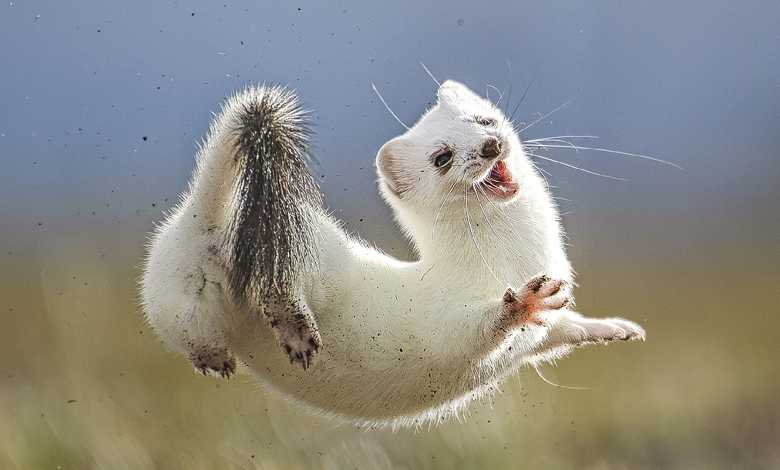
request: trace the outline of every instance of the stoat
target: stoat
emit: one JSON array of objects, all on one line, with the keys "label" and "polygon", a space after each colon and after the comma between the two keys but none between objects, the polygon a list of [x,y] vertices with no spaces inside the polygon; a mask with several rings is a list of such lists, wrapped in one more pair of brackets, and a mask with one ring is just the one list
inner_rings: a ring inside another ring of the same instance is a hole
[{"label": "stoat", "polygon": [[437,422],[460,412],[468,402],[494,392],[503,379],[523,366],[554,360],[584,344],[644,338],[643,328],[620,318],[590,319],[572,310],[572,269],[566,255],[557,207],[509,121],[498,108],[459,83],[447,80],[438,89],[438,101],[410,130],[383,145],[376,158],[380,191],[418,255],[415,262],[398,261],[350,234],[322,206],[322,198],[308,169],[310,129],[295,94],[277,86],[251,87],[227,100],[197,155],[197,167],[182,200],[151,237],[142,283],[142,300],[148,322],[172,348],[187,355],[198,371],[228,378],[242,362],[266,385],[308,408],[354,422],[398,426]]}]

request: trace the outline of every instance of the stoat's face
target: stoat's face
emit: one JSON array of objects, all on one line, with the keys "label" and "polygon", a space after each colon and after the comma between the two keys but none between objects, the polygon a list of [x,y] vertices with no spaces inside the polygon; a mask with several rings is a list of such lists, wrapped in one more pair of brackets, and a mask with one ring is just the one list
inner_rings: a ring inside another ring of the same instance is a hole
[{"label": "stoat's face", "polygon": [[444,206],[461,207],[464,198],[488,208],[514,201],[520,193],[522,184],[521,166],[517,159],[525,159],[520,141],[503,113],[491,103],[475,94],[462,84],[449,80],[438,89],[438,104],[427,112],[416,125],[404,134],[388,142],[379,152],[376,160],[382,192],[387,201],[398,210],[408,209],[418,211],[427,209],[439,212]]}]

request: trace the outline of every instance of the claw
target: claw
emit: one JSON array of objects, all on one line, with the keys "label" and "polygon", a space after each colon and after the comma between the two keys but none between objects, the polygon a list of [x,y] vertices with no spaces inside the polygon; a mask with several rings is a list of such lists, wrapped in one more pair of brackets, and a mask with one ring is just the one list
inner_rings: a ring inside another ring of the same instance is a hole
[{"label": "claw", "polygon": [[284,354],[289,358],[291,364],[300,363],[304,370],[308,369],[314,356],[322,345],[321,339],[316,329],[315,322],[312,314],[305,305],[303,307],[285,297],[279,297],[275,295],[268,295],[261,304],[263,312],[272,328]]},{"label": "claw", "polygon": [[562,280],[556,280],[550,281],[548,278],[539,288],[536,292],[541,296],[546,297],[551,297],[557,295],[563,288],[566,284],[566,281]]},{"label": "claw", "polygon": [[548,310],[559,310],[570,304],[571,299],[561,293],[566,285],[566,280],[551,280],[547,275],[540,275],[528,281],[518,293],[509,287],[503,296],[504,312],[497,325],[503,331],[529,323],[543,324],[542,320],[537,317],[537,312]]},{"label": "claw", "polygon": [[542,286],[550,280],[549,276],[543,275],[539,275],[527,283],[525,287],[535,293],[539,292]]},{"label": "claw", "polygon": [[195,367],[196,371],[205,375],[210,375],[229,379],[235,373],[236,367],[236,360],[232,353],[226,348],[210,344],[206,344],[198,347],[195,351],[191,352],[189,358]]}]

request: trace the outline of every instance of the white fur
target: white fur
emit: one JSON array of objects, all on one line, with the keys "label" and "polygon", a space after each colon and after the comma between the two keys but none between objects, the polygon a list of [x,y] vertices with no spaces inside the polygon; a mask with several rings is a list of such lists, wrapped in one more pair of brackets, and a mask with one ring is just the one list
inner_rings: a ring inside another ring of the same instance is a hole
[{"label": "white fur", "polygon": [[[234,179],[228,129],[240,98],[234,98],[215,122],[200,156],[191,189],[153,238],[143,284],[143,298],[149,322],[172,347],[186,353],[193,338],[224,344],[268,386],[311,409],[352,421],[380,425],[405,426],[437,421],[460,414],[468,402],[494,392],[506,376],[524,365],[553,360],[586,343],[643,337],[644,333],[638,325],[621,319],[590,320],[564,308],[539,312],[539,323],[530,322],[510,331],[496,331],[495,324],[503,305],[502,298],[509,285],[521,287],[539,273],[572,283],[572,270],[565,254],[557,210],[543,181],[532,165],[510,123],[496,107],[456,82],[446,81],[438,92],[439,103],[425,114],[411,130],[384,145],[377,156],[380,189],[405,233],[412,239],[419,260],[403,263],[346,234],[333,218],[317,207],[319,267],[302,279],[301,294],[315,316],[323,345],[307,370],[289,362],[260,312],[231,304],[224,291],[227,284],[224,267],[208,247],[221,242],[220,233],[226,227]],[[488,135],[498,135],[502,141],[502,159],[520,186],[511,199],[492,202],[473,184],[486,178],[491,165],[477,155]],[[452,168],[444,174],[433,168],[430,157],[445,146],[453,150]],[[489,127],[474,121],[474,117],[491,118],[496,123]]]}]

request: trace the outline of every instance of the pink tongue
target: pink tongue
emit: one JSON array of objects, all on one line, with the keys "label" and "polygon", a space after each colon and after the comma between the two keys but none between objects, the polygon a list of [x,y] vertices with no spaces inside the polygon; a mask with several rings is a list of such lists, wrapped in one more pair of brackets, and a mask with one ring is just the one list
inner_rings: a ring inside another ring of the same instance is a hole
[{"label": "pink tongue", "polygon": [[503,183],[507,183],[511,182],[511,175],[503,161],[499,161],[492,167],[489,179],[497,185]]},{"label": "pink tongue", "polygon": [[514,180],[511,173],[503,161],[498,161],[492,168],[488,178],[487,184],[484,185],[485,189],[498,196],[511,196],[517,191],[519,187],[518,183]]}]

